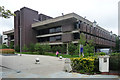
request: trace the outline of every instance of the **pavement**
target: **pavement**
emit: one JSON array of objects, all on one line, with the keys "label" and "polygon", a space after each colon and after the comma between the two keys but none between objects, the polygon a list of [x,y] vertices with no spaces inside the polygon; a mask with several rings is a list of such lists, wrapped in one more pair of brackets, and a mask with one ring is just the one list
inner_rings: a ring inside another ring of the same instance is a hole
[{"label": "pavement", "polygon": [[[114,78],[118,78],[118,76],[114,75],[90,75],[75,73],[70,73],[63,71],[64,66],[64,62],[65,58],[64,58],[61,60],[56,57],[49,56],[39,55],[27,55],[23,54],[22,56],[16,55],[6,56],[0,55],[0,63],[1,67],[0,68],[1,68],[0,75],[2,78],[110,78],[108,79]],[[40,64],[35,64],[35,58],[39,58],[40,60]]]}]

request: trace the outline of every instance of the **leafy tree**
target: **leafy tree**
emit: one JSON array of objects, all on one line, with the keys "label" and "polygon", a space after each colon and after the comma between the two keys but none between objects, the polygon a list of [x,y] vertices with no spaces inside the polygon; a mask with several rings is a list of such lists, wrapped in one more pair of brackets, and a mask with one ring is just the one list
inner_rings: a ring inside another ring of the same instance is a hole
[{"label": "leafy tree", "polygon": [[28,51],[28,47],[25,45],[24,45],[22,50],[24,51]]},{"label": "leafy tree", "polygon": [[40,43],[36,43],[35,46],[35,50],[40,54],[44,54],[44,51],[41,44]]},{"label": "leafy tree", "polygon": [[73,43],[69,43],[68,46],[68,50],[71,56],[73,56],[74,52],[75,54],[76,47]]},{"label": "leafy tree", "polygon": [[93,53],[94,53],[94,48],[93,41],[91,40],[90,39],[86,45],[85,47],[84,45],[84,53],[90,53],[88,54]]},{"label": "leafy tree", "polygon": [[119,37],[117,35],[116,40],[116,44],[115,51],[118,51],[119,50],[119,46],[120,42],[119,41]]},{"label": "leafy tree", "polygon": [[4,6],[0,6],[0,16],[4,18],[10,18],[10,16],[14,16],[16,15],[9,10],[5,10],[5,7]]},{"label": "leafy tree", "polygon": [[57,51],[57,47],[56,46],[52,46],[51,50],[52,48],[52,52],[56,52]]},{"label": "leafy tree", "polygon": [[60,51],[62,54],[66,52],[66,47],[63,43],[60,47]]},{"label": "leafy tree", "polygon": [[43,44],[42,47],[45,52],[47,52],[51,50],[51,46],[48,44]]},{"label": "leafy tree", "polygon": [[20,49],[19,45],[16,45],[15,50],[16,52],[20,52]]},{"label": "leafy tree", "polygon": [[80,40],[78,42],[79,46],[81,43],[81,45],[85,45],[86,43],[86,38],[83,32],[82,34],[81,32],[80,36]]}]

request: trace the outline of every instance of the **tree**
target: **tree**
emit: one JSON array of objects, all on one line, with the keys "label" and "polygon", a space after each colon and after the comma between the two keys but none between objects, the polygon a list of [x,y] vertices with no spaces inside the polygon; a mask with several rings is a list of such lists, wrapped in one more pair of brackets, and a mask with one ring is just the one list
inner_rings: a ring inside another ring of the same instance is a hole
[{"label": "tree", "polygon": [[35,46],[35,50],[40,54],[44,54],[44,51],[41,44],[40,43],[36,43]]},{"label": "tree", "polygon": [[0,6],[0,17],[6,18],[10,18],[10,16],[14,16],[16,15],[9,10],[5,10],[5,7],[4,6]]},{"label": "tree", "polygon": [[86,38],[84,34],[85,33],[81,33],[80,35],[80,39],[78,41],[79,46],[81,43],[81,45],[85,45],[86,43]]},{"label": "tree", "polygon": [[120,50],[119,49],[119,46],[120,42],[119,41],[119,37],[117,35],[116,40],[115,52],[116,51]]},{"label": "tree", "polygon": [[69,45],[68,48],[68,50],[71,56],[73,56],[74,52],[75,54],[76,46],[72,43],[67,44]]},{"label": "tree", "polygon": [[48,44],[43,44],[42,47],[45,52],[47,52],[51,50],[51,46]]},{"label": "tree", "polygon": [[60,47],[60,51],[62,54],[66,52],[66,47],[63,43]]}]

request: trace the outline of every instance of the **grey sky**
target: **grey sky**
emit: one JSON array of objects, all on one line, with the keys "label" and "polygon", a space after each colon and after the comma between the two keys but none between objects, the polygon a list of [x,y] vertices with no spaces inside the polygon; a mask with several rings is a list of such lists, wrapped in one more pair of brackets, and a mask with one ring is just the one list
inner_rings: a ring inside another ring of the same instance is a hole
[{"label": "grey sky", "polygon": [[[0,6],[5,6],[6,9],[10,9],[13,12],[20,9],[21,8],[25,6],[26,7],[39,11],[39,13],[42,13],[47,15],[53,17],[61,16],[62,14],[61,13],[67,14],[72,12],[76,13],[81,16],[84,17],[86,16],[86,20],[87,19],[91,21],[92,21],[96,20],[98,25],[109,31],[113,31],[113,33],[118,34],[118,1],[120,0],[1,0],[0,2]],[[13,28],[14,28],[14,21],[13,17],[9,19],[6,19],[0,18],[0,33],[1,35],[3,31],[9,30]]]}]

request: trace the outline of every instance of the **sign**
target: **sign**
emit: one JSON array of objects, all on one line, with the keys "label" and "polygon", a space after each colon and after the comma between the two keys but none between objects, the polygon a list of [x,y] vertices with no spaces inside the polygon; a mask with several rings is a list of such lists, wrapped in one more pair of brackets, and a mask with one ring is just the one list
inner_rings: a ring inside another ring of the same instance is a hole
[{"label": "sign", "polygon": [[83,47],[81,47],[80,50],[81,53],[83,53]]}]

